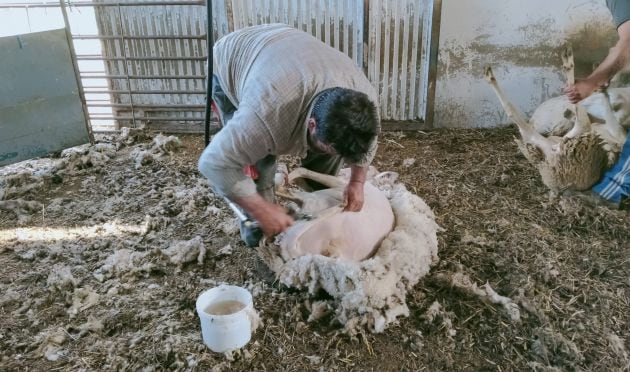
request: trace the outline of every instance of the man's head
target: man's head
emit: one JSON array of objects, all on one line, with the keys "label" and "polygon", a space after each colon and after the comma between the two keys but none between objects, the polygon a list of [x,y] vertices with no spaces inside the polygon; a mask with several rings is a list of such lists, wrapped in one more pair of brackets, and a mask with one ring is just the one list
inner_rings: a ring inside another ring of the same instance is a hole
[{"label": "man's head", "polygon": [[368,151],[372,142],[379,133],[378,117],[375,105],[371,102],[366,94],[348,89],[342,88],[330,88],[319,94],[316,99],[309,122],[309,129],[312,139],[316,141],[315,145],[322,151],[330,153],[334,152],[350,162],[359,162]]}]

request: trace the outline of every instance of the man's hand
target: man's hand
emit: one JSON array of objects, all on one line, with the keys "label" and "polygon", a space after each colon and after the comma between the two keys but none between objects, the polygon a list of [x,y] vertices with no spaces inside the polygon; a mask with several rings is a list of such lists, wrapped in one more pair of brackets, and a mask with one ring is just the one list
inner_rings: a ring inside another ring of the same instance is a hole
[{"label": "man's hand", "polygon": [[276,204],[268,203],[264,208],[253,213],[253,218],[259,223],[261,228],[266,236],[271,237],[284,231],[294,223],[293,219],[285,208]]},{"label": "man's hand", "polygon": [[268,202],[258,194],[256,194],[251,196],[235,199],[235,202],[241,206],[250,216],[258,222],[264,234],[269,237],[276,235],[282,232],[292,225],[294,221],[285,208],[276,204]]},{"label": "man's hand", "polygon": [[586,79],[577,79],[575,85],[569,85],[565,86],[564,91],[568,99],[571,103],[575,104],[589,96],[592,92],[598,88],[598,84],[594,83],[592,80]]},{"label": "man's hand", "polygon": [[364,183],[356,181],[350,181],[346,187],[344,191],[344,198],[345,206],[344,211],[358,212],[362,209],[364,202]]},{"label": "man's hand", "polygon": [[364,185],[366,178],[368,168],[363,166],[351,165],[351,174],[349,182],[344,191],[344,200],[345,206],[344,211],[358,212],[362,209],[364,202]]}]

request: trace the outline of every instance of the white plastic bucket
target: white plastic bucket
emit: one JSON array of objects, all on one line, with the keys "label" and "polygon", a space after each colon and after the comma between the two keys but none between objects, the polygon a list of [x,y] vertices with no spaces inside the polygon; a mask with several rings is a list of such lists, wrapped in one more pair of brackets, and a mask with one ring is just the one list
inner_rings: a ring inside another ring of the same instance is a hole
[{"label": "white plastic bucket", "polygon": [[222,285],[203,292],[196,301],[196,309],[201,322],[202,337],[205,344],[214,352],[225,352],[243,347],[250,341],[257,317],[253,305],[252,295],[245,289],[237,286]]}]

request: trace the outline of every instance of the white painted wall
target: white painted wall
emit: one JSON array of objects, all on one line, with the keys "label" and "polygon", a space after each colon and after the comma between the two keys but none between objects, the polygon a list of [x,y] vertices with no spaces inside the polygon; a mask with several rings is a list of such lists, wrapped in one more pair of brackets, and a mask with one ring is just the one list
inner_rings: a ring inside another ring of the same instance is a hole
[{"label": "white painted wall", "polygon": [[528,115],[541,103],[548,98],[559,95],[564,84],[559,51],[568,40],[574,48],[578,66],[577,77],[586,74],[592,69],[592,63],[601,61],[617,38],[610,14],[603,0],[442,0],[441,22],[434,122],[434,127],[492,127],[510,124],[491,88],[483,78],[483,66],[491,65],[499,82],[515,104]]}]

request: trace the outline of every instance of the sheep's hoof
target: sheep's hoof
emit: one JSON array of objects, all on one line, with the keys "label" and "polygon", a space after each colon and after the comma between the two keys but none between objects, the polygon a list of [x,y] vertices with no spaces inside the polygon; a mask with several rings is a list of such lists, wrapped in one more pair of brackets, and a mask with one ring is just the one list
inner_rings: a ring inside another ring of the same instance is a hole
[{"label": "sheep's hoof", "polygon": [[488,82],[492,82],[496,80],[495,79],[491,66],[486,66],[484,70],[484,74]]}]

